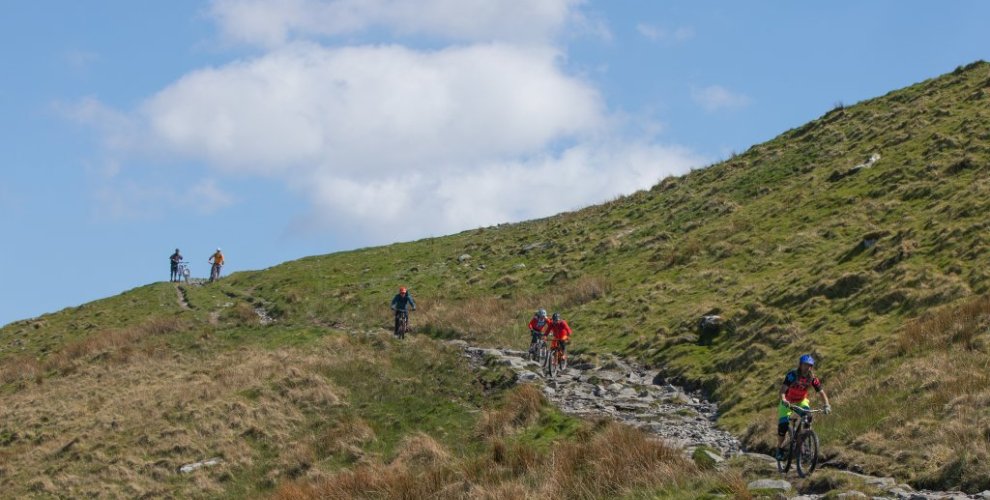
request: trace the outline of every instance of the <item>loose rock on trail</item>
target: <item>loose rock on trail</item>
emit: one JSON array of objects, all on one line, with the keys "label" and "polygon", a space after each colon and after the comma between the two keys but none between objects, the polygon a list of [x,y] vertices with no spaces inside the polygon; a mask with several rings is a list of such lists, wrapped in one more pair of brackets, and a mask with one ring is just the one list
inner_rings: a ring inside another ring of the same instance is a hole
[{"label": "loose rock on trail", "polygon": [[690,453],[697,447],[704,446],[718,452],[723,456],[732,456],[741,452],[741,445],[738,439],[714,425],[717,415],[717,405],[671,384],[655,385],[653,375],[618,358],[612,358],[597,366],[578,362],[552,379],[543,378],[539,364],[527,358],[526,352],[503,349],[487,349],[470,347],[465,343],[454,341],[465,349],[466,354],[477,361],[491,361],[508,366],[515,372],[520,382],[539,383],[547,399],[566,413],[577,416],[610,418],[647,431],[674,445],[684,448]]},{"label": "loose rock on trail", "polygon": [[[647,371],[619,358],[610,357],[595,365],[578,361],[553,378],[544,377],[539,364],[529,359],[525,351],[473,347],[460,340],[452,340],[451,344],[461,348],[473,364],[500,364],[508,367],[517,375],[517,382],[539,384],[547,399],[567,414],[584,417],[613,419],[644,430],[671,444],[683,448],[690,457],[700,446],[716,464],[724,463],[725,459],[738,456],[763,464],[766,478],[753,481],[747,486],[754,492],[776,491],[785,497],[811,500],[825,498],[827,494],[799,494],[801,480],[777,472],[773,457],[745,452],[739,440],[731,434],[716,427],[718,408],[716,404],[674,385],[655,383],[655,377]],[[910,500],[981,499],[990,500],[990,491],[970,495],[960,492],[917,491],[904,484],[899,484],[892,478],[868,476],[844,471],[835,472],[860,480],[866,486],[883,491],[883,497]],[[856,490],[839,494],[840,498],[868,497]]]}]

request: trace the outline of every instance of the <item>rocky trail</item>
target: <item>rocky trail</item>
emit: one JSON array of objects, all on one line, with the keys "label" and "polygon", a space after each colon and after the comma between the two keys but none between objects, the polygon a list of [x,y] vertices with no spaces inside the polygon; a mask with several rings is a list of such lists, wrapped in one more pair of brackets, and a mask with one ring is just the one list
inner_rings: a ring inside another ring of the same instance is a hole
[{"label": "rocky trail", "polygon": [[[477,366],[494,364],[507,366],[515,373],[518,383],[538,384],[549,401],[569,415],[591,418],[610,418],[644,430],[661,439],[683,449],[688,457],[693,457],[698,449],[720,467],[724,467],[729,459],[748,463],[747,469],[760,471],[761,478],[749,482],[749,489],[759,496],[808,500],[823,498],[871,498],[858,490],[816,492],[812,494],[802,494],[808,481],[799,479],[794,472],[779,474],[772,456],[746,452],[737,438],[717,427],[718,408],[716,404],[676,386],[664,383],[652,373],[622,359],[611,357],[593,364],[577,359],[566,371],[551,379],[544,377],[539,364],[528,359],[525,351],[471,347],[464,341],[456,340],[449,342],[463,349],[470,362]],[[977,499],[990,500],[990,491],[971,495],[960,492],[917,491],[888,477],[873,477],[846,471],[833,471],[874,494],[874,498],[895,498],[908,500]]]}]

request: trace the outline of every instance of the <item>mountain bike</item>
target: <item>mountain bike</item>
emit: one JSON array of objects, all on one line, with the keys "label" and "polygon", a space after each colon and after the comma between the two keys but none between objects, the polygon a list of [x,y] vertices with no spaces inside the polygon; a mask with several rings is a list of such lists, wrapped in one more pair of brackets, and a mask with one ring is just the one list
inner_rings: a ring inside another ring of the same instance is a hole
[{"label": "mountain bike", "polygon": [[531,344],[529,351],[532,360],[542,363],[548,354],[548,346],[544,335],[541,334],[536,342]]},{"label": "mountain bike", "polygon": [[404,339],[406,333],[410,331],[408,310],[397,310],[395,314],[396,314],[396,327],[394,333],[395,336],[400,339]]},{"label": "mountain bike", "polygon": [[177,281],[184,280],[188,285],[191,274],[191,272],[188,266],[188,262],[184,261],[180,261],[177,266],[177,273],[178,277]]},{"label": "mountain bike", "polygon": [[549,351],[543,362],[544,372],[549,378],[553,378],[566,368],[566,359],[563,354],[562,341],[556,341]]},{"label": "mountain bike", "polygon": [[222,265],[217,264],[213,264],[211,270],[210,278],[210,282],[214,282],[219,280],[221,271]]},{"label": "mountain bike", "polygon": [[799,477],[803,478],[809,476],[815,469],[818,462],[819,438],[811,427],[813,413],[824,413],[824,409],[806,409],[800,406],[790,404],[789,408],[795,413],[790,417],[787,439],[785,443],[783,456],[777,459],[778,470],[783,473],[789,471],[792,462],[794,460]]}]

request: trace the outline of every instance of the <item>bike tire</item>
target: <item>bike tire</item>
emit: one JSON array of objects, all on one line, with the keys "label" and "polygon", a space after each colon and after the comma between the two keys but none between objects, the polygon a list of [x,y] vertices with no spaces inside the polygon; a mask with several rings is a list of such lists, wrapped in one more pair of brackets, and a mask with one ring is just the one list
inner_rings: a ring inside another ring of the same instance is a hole
[{"label": "bike tire", "polygon": [[817,466],[818,460],[819,440],[817,435],[813,430],[809,430],[802,434],[796,455],[796,466],[799,477],[804,478],[812,474]]},{"label": "bike tire", "polygon": [[795,444],[793,432],[793,428],[788,428],[787,445],[784,451],[784,456],[776,460],[778,471],[782,473],[785,473],[789,471],[792,463],[792,459],[794,455],[795,448]]},{"label": "bike tire", "polygon": [[548,378],[554,378],[554,368],[553,351],[550,351],[548,356],[546,356],[544,364],[544,371]]}]

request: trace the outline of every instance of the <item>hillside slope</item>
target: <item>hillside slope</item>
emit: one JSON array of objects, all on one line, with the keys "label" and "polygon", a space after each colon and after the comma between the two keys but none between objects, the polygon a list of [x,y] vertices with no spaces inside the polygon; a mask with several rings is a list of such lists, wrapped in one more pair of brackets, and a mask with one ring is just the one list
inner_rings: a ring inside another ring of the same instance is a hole
[{"label": "hillside slope", "polygon": [[[593,358],[595,353],[613,352],[633,357],[670,377],[705,389],[721,402],[721,424],[759,449],[772,441],[775,393],[781,378],[801,352],[814,352],[837,413],[818,425],[827,451],[834,460],[872,472],[888,472],[927,487],[990,489],[990,306],[983,297],[990,286],[987,213],[990,206],[990,65],[980,62],[878,98],[840,109],[725,161],[609,203],[537,221],[475,230],[447,237],[303,259],[262,271],[235,274],[219,286],[227,295],[201,299],[227,312],[225,321],[250,321],[257,305],[275,316],[280,334],[270,342],[295,342],[331,329],[367,329],[388,326],[387,303],[399,283],[410,286],[421,306],[413,321],[423,332],[438,338],[460,337],[491,345],[524,346],[528,338],[523,323],[537,306],[561,310],[576,330],[574,350]],[[108,309],[121,327],[148,324],[140,314],[157,301],[156,314],[169,318],[200,315],[198,324],[210,324],[204,311],[180,312],[168,287],[150,287],[96,304],[5,327],[0,333],[6,364],[11,350],[48,363],[60,344],[80,342],[108,324],[94,314]],[[731,323],[715,338],[700,338],[695,327],[699,316],[716,311]],[[224,339],[254,338],[256,325],[225,333]],[[24,381],[8,373],[6,388]]]}]

